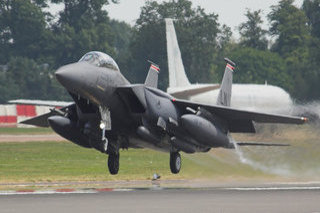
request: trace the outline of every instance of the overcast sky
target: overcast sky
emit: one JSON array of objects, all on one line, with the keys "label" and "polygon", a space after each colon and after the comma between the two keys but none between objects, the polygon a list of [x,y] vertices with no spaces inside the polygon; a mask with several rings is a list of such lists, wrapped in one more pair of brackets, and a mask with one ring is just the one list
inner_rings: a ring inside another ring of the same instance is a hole
[{"label": "overcast sky", "polygon": [[[236,28],[242,22],[246,21],[245,14],[247,8],[251,10],[256,10],[261,9],[263,12],[264,19],[266,23],[266,16],[270,11],[270,5],[276,5],[280,0],[192,0],[193,4],[193,7],[200,6],[205,9],[206,12],[209,13],[213,12],[219,15],[219,23],[228,25],[232,30],[236,38],[238,35]],[[120,20],[128,23],[133,26],[140,13],[140,9],[144,4],[146,0],[120,0],[120,4],[112,4],[107,6],[106,8],[111,18]],[[301,7],[303,0],[295,0],[295,6]],[[52,9],[55,13],[61,7],[53,6]],[[263,27],[268,28],[267,22]],[[162,0],[157,1],[162,3]]]}]

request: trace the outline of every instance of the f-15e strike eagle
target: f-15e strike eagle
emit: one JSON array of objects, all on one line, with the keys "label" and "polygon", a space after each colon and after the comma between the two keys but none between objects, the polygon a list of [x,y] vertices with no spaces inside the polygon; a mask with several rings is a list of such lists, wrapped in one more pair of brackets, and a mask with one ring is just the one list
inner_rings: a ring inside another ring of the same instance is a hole
[{"label": "f-15e strike eagle", "polygon": [[148,148],[163,151],[170,153],[170,168],[172,173],[179,173],[181,166],[181,157],[179,152],[191,153],[200,152],[206,152],[213,148],[221,147],[226,148],[234,148],[234,144],[230,141],[229,134],[233,132],[255,133],[253,122],[303,124],[307,118],[253,112],[236,109],[230,107],[232,80],[235,64],[226,58],[227,63],[216,105],[210,105],[177,99],[157,88],[159,67],[155,64],[151,64],[147,77],[144,84],[132,84],[122,75],[116,62],[105,53],[94,51],[86,54],[77,62],[63,66],[56,71],[56,78],[69,93],[74,101],[71,105],[58,109],[53,110],[48,113],[22,122],[22,123],[45,127],[50,127],[57,133],[68,140],[85,148],[94,148],[108,155],[108,167],[111,174],[117,174],[119,169],[119,149],[138,148]]}]

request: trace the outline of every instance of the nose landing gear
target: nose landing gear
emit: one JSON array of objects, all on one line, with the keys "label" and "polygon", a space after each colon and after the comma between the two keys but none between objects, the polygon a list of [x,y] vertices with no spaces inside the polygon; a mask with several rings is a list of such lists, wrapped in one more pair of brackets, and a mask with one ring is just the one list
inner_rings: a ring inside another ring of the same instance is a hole
[{"label": "nose landing gear", "polygon": [[115,175],[118,173],[119,169],[119,157],[120,157],[119,153],[110,153],[108,159],[108,166],[110,174]]}]

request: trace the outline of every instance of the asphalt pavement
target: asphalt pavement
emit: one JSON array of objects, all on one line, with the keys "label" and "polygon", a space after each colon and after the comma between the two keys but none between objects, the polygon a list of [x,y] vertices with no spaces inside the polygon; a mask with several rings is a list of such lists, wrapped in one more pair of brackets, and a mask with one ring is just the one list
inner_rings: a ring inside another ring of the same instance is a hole
[{"label": "asphalt pavement", "polygon": [[129,191],[117,191],[90,193],[40,194],[0,195],[0,213],[15,212],[31,213],[44,212],[67,212],[71,213],[88,212],[137,212],[141,213],[162,212],[190,212],[194,213],[207,212],[269,212],[295,212],[299,213],[308,212],[320,212],[320,191],[319,187],[301,188],[282,188],[271,187],[267,188],[212,188],[190,189],[155,189],[151,190],[147,189],[140,189]]}]

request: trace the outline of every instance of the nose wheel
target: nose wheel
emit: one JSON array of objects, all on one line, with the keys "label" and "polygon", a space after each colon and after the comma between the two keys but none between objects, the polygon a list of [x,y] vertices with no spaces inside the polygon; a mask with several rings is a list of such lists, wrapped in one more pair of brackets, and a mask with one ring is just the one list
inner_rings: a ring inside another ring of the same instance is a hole
[{"label": "nose wheel", "polygon": [[119,153],[110,153],[108,159],[108,167],[110,174],[114,175],[118,174],[119,168]]},{"label": "nose wheel", "polygon": [[175,174],[179,173],[179,172],[181,168],[181,155],[177,152],[174,152],[170,153],[170,168],[172,173]]},{"label": "nose wheel", "polygon": [[108,139],[106,137],[106,130],[111,130],[111,117],[109,109],[101,106],[99,106],[100,115],[101,115],[100,129],[102,130],[102,134],[101,139],[103,143],[103,148],[104,152],[107,152],[108,144]]}]

